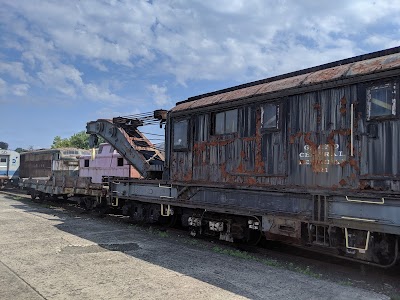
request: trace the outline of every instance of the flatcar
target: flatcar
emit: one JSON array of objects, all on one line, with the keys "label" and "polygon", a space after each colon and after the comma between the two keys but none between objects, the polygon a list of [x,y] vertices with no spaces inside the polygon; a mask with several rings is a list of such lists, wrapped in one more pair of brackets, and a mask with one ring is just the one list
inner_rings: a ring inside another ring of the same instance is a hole
[{"label": "flatcar", "polygon": [[19,174],[20,158],[20,154],[16,151],[0,149],[0,187],[4,186],[5,184],[10,183],[18,182]]},{"label": "flatcar", "polygon": [[21,153],[20,172],[20,178],[49,178],[53,176],[70,176],[75,177],[79,175],[79,156],[90,153],[90,151],[76,148],[61,148],[57,149],[47,149],[35,150]]}]

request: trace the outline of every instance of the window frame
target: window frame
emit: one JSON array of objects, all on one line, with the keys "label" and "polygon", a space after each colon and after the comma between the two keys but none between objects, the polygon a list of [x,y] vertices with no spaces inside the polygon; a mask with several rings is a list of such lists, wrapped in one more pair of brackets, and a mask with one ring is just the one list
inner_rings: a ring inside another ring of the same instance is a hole
[{"label": "window frame", "polygon": [[[397,81],[391,81],[377,82],[367,85],[365,89],[366,121],[370,122],[384,120],[388,120],[398,118],[398,108],[397,110],[399,96],[398,95],[399,85]],[[391,114],[385,115],[371,116],[371,104],[372,100],[371,91],[374,89],[382,88],[387,86],[391,87],[392,93],[392,103]]]},{"label": "window frame", "polygon": [[[227,110],[215,112],[212,117],[212,135],[219,136],[227,135],[238,134],[239,130],[239,108],[235,107],[237,108],[232,108]],[[232,111],[236,111],[236,127],[234,131],[230,132],[226,132],[227,125],[226,122],[227,118],[226,120],[227,113],[234,112]],[[217,125],[216,118],[217,120],[217,115],[220,115],[223,114],[223,122],[224,126],[223,131],[222,133],[217,133]]]},{"label": "window frame", "polygon": [[[276,132],[281,130],[281,120],[282,102],[266,102],[268,103],[263,103],[260,105],[261,115],[261,128],[260,128],[262,132]],[[264,107],[270,105],[274,105],[275,107],[276,125],[275,127],[271,127],[265,128],[264,125]]]},{"label": "window frame", "polygon": [[[175,152],[185,151],[189,151],[190,147],[190,138],[191,140],[190,133],[190,119],[188,118],[184,118],[182,119],[174,119],[172,125],[172,139],[171,137],[172,150]],[[182,122],[186,122],[187,126],[186,135],[186,145],[184,146],[180,146],[175,144],[175,125]]]}]

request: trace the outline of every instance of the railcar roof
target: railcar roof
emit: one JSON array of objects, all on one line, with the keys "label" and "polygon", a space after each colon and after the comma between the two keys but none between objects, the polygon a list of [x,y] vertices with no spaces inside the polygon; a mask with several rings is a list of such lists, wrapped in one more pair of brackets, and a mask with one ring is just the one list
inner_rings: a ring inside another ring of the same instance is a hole
[{"label": "railcar roof", "polygon": [[170,111],[177,112],[213,105],[224,103],[236,100],[254,97],[297,88],[310,86],[321,83],[342,79],[346,79],[358,76],[400,68],[400,47],[393,48],[342,60],[294,72],[261,80],[205,94],[189,98],[187,100],[176,103],[176,106]]},{"label": "railcar roof", "polygon": [[52,153],[60,151],[71,150],[79,150],[88,152],[90,150],[84,149],[70,147],[66,147],[68,148],[62,148],[44,149],[40,149],[23,152],[21,152],[21,154],[38,153]]}]

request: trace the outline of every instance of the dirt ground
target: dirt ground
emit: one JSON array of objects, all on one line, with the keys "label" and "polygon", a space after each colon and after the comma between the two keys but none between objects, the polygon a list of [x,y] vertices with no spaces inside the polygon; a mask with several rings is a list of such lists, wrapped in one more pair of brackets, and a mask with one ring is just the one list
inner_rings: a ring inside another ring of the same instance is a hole
[{"label": "dirt ground", "polygon": [[388,279],[376,286],[369,284],[368,268],[361,273],[362,283],[348,270],[358,274],[360,269],[346,264],[337,264],[289,254],[281,253],[274,250],[244,251],[222,243],[193,239],[177,230],[162,231],[158,228],[145,228],[127,223],[116,217],[97,218],[67,205],[55,206],[50,203],[35,203],[22,196],[0,193],[0,299],[164,299],[171,297],[178,299],[366,299],[396,299],[397,277],[384,274]]}]

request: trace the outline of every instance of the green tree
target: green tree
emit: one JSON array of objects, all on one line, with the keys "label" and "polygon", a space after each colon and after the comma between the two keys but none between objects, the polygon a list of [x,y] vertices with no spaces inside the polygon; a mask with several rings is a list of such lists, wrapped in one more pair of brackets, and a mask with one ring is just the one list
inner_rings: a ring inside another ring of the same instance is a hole
[{"label": "green tree", "polygon": [[[89,149],[89,139],[90,135],[85,132],[84,130],[73,135],[69,138],[64,138],[64,139],[59,136],[56,136],[53,141],[51,148],[66,148],[70,147],[84,149]],[[100,137],[99,138],[99,143],[103,143],[104,141],[105,140]]]},{"label": "green tree", "polygon": [[19,147],[14,150],[19,153],[26,152],[29,150]]},{"label": "green tree", "polygon": [[8,143],[1,141],[0,142],[0,149],[8,150]]}]

